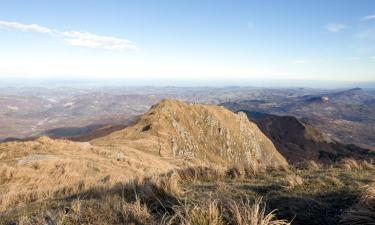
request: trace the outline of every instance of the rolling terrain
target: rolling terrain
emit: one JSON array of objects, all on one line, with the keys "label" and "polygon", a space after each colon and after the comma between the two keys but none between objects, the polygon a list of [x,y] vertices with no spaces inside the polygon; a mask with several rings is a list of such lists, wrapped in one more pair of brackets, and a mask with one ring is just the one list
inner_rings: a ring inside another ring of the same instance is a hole
[{"label": "rolling terrain", "polygon": [[355,144],[365,148],[374,148],[374,119],[375,95],[373,91],[360,89],[332,90],[297,88],[282,88],[278,89],[245,87],[224,87],[220,88],[206,87],[138,87],[76,88],[60,87],[62,88],[25,87],[11,88],[1,87],[0,92],[0,124],[3,129],[0,130],[0,141],[22,139],[44,135],[56,138],[78,138],[94,132],[98,135],[108,128],[112,131],[130,124],[139,116],[144,113],[153,105],[165,98],[172,98],[194,103],[220,104],[234,111],[246,110],[278,115],[293,116],[302,121],[310,124],[331,138],[346,144]]},{"label": "rolling terrain", "polygon": [[235,163],[244,164],[264,168],[270,167],[275,168],[287,167],[287,162],[275,148],[271,141],[261,132],[255,124],[249,121],[245,115],[233,113],[223,107],[208,105],[191,105],[175,100],[165,100],[151,108],[149,112],[139,118],[133,125],[105,136],[86,142],[76,142],[65,140],[53,140],[47,137],[41,137],[33,141],[19,142],[8,142],[0,144],[1,179],[0,186],[0,207],[3,211],[20,203],[31,202],[41,199],[62,196],[89,189],[98,185],[114,185],[119,182],[128,182],[136,177],[149,176],[168,172],[173,169],[202,165],[211,165],[223,166]]},{"label": "rolling terrain", "polygon": [[[54,139],[43,136],[33,140],[0,143],[0,225],[51,224],[147,224],[206,224],[221,225],[225,224],[306,225],[329,225],[371,222],[373,210],[372,196],[361,190],[375,182],[375,166],[368,161],[356,156],[357,152],[336,150],[333,154],[344,153],[343,157],[325,165],[312,161],[316,159],[316,152],[309,152],[304,159],[302,149],[292,149],[292,157],[274,140],[275,146],[266,135],[272,136],[277,131],[285,141],[281,144],[293,144],[302,141],[311,141],[303,150],[321,146],[326,147],[335,142],[308,125],[292,117],[283,117],[240,112],[235,113],[221,106],[183,102],[178,100],[163,100],[151,107],[149,111],[138,117],[128,126],[105,126],[98,128],[92,134],[80,136],[82,142]],[[286,162],[302,162],[296,168]],[[290,129],[298,131],[298,135],[286,133]],[[361,198],[370,201],[369,205],[361,203]],[[253,122],[249,121],[248,117],[256,121],[261,129]]]},{"label": "rolling terrain", "polygon": [[263,113],[287,116],[293,116],[312,125],[321,131],[326,135],[338,141],[348,144],[355,144],[367,148],[374,148],[375,144],[375,113],[375,98],[374,93],[357,88],[352,89],[335,91],[327,91],[317,94],[300,95],[288,96],[284,98],[275,100],[271,100],[266,97],[255,100],[240,100],[223,103],[224,106],[235,111],[254,111]]},{"label": "rolling terrain", "polygon": [[250,120],[256,123],[259,127],[275,145],[279,152],[291,163],[298,163],[310,160],[317,162],[330,164],[341,160],[345,158],[352,158],[360,160],[375,160],[375,152],[373,152],[368,149],[362,148],[353,144],[344,144],[329,137],[320,132],[320,131],[310,124],[303,122],[292,116],[278,116],[264,113],[244,111]]}]

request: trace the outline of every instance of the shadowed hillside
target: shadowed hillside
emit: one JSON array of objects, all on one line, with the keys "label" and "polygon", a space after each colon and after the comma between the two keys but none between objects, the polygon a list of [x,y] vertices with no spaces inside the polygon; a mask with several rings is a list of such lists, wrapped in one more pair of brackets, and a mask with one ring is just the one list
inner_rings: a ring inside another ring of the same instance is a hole
[{"label": "shadowed hillside", "polygon": [[331,163],[346,158],[353,158],[363,160],[375,159],[375,153],[371,152],[367,149],[362,148],[352,144],[344,144],[332,139],[320,132],[320,131],[310,124],[303,122],[292,116],[279,116],[257,112],[245,111],[250,120],[254,121],[259,127],[273,142],[282,155],[291,163],[298,163],[307,160],[313,160],[317,162]]}]

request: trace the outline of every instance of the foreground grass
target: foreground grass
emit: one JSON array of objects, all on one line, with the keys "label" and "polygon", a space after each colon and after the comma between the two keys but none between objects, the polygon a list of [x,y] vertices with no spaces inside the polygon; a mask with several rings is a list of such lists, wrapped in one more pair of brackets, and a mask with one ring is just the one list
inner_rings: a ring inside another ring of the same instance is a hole
[{"label": "foreground grass", "polygon": [[[375,181],[375,169],[370,166],[355,165],[351,162],[342,166],[329,168],[321,168],[315,165],[301,169],[257,171],[235,167],[224,170],[209,168],[192,168],[176,171],[159,177],[141,178],[131,183],[116,185],[112,187],[99,187],[63,198],[40,201],[35,202],[0,213],[0,224],[101,224],[209,224],[213,225],[226,224],[272,225],[285,224],[306,225],[312,224],[331,225],[337,224],[341,221],[346,224],[357,224],[352,220],[362,213],[361,204],[368,204],[363,199],[364,187]],[[358,224],[368,224],[363,222]]]}]

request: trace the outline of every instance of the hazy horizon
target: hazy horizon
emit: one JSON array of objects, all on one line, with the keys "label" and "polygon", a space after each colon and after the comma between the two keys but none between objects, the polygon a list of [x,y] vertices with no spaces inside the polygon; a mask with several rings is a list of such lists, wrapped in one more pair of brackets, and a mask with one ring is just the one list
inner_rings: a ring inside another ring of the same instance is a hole
[{"label": "hazy horizon", "polygon": [[69,79],[27,78],[0,78],[0,87],[62,87],[89,88],[112,87],[129,87],[133,86],[135,87],[150,86],[161,87],[165,86],[186,87],[227,87],[232,86],[262,88],[304,88],[327,89],[347,89],[354,88],[375,89],[375,82],[359,82],[337,81],[305,80],[281,80],[259,79],[247,80],[233,79],[199,80],[194,80],[188,79],[184,80],[168,79],[154,79],[150,80],[142,79],[85,79],[83,78]]}]

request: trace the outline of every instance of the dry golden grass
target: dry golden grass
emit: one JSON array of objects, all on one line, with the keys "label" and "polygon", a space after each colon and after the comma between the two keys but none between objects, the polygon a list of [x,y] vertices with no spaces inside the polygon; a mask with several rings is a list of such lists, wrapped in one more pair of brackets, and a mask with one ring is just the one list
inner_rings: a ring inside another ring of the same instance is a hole
[{"label": "dry golden grass", "polygon": [[183,191],[180,186],[181,179],[179,173],[175,171],[173,171],[166,174],[155,176],[149,177],[145,177],[137,178],[134,182],[135,187],[139,189],[144,193],[142,194],[150,195],[154,195],[155,189],[161,190],[166,194],[177,197],[183,194]]},{"label": "dry golden grass", "polygon": [[261,198],[258,198],[252,203],[249,199],[243,200],[239,203],[233,202],[230,205],[230,218],[232,218],[231,224],[242,225],[289,225],[290,223],[285,220],[278,220],[275,216],[273,211],[266,213],[265,206]]},{"label": "dry golden grass", "polygon": [[[142,224],[161,224],[212,225],[236,224],[240,225],[244,224],[257,225],[274,225],[289,224],[282,220],[277,220],[273,213],[266,214],[264,205],[260,199],[252,203],[249,200],[237,203],[228,199],[226,200],[212,199],[196,204],[188,203],[182,204],[177,200],[185,194],[181,187],[181,183],[189,183],[200,182],[197,180],[182,180],[181,175],[188,178],[195,174],[194,179],[200,178],[213,181],[216,177],[224,180],[232,177],[223,177],[226,173],[218,172],[216,168],[192,168],[184,170],[179,170],[156,176],[148,177],[139,177],[128,184],[120,185],[110,189],[108,185],[91,189],[89,194],[86,189],[76,190],[72,190],[72,192],[85,193],[81,196],[97,196],[93,199],[80,199],[80,194],[64,208],[59,208],[53,212],[49,212],[49,207],[44,207],[40,209],[35,213],[22,215],[18,218],[18,224],[28,225],[35,224],[69,224],[73,225],[84,224]],[[120,193],[122,197],[109,195],[105,193]],[[223,186],[221,191],[226,192],[231,191]],[[134,198],[130,197],[132,194]]]},{"label": "dry golden grass", "polygon": [[362,167],[361,163],[356,160],[351,158],[349,158],[341,160],[338,166],[343,169],[347,169],[351,170],[352,169],[358,169],[356,170],[362,169]]},{"label": "dry golden grass", "polygon": [[311,171],[316,171],[321,169],[322,167],[322,165],[318,163],[313,160],[308,160],[306,161],[305,161],[297,165],[297,168],[302,169],[308,170]]},{"label": "dry golden grass", "polygon": [[0,144],[0,212],[20,204],[26,204],[35,201],[46,199],[51,199],[75,194],[87,190],[95,188],[103,188],[112,186],[118,183],[128,182],[138,176],[150,176],[167,172],[173,170],[181,160],[175,159],[167,159],[154,156],[132,149],[125,147],[121,149],[108,149],[91,145],[88,143],[78,143],[62,140],[53,140],[45,137],[41,137],[35,141],[23,142],[13,142]]},{"label": "dry golden grass", "polygon": [[147,206],[143,204],[138,200],[132,203],[121,202],[119,203],[113,199],[107,199],[98,204],[98,202],[76,200],[71,203],[70,207],[53,214],[48,211],[44,211],[31,215],[23,215],[18,218],[18,225],[24,225],[47,224],[68,224],[72,225],[87,224],[103,225],[116,224],[140,224],[149,225],[153,224],[170,225],[175,225],[179,224],[186,225],[222,225],[226,224],[241,225],[286,225],[291,224],[284,220],[278,220],[272,212],[266,213],[264,204],[259,198],[253,202],[249,200],[243,201],[239,203],[233,202],[228,205],[223,204],[217,200],[210,199],[198,205],[189,204],[179,205],[174,207],[173,215],[169,216],[165,215],[158,221],[151,213]]},{"label": "dry golden grass", "polygon": [[141,224],[153,224],[154,219],[153,218],[148,209],[146,205],[142,205],[139,199],[133,203],[129,204],[123,204],[122,207],[122,212],[123,220],[126,221],[136,221]]},{"label": "dry golden grass", "polygon": [[[157,224],[165,225],[190,224],[229,224],[272,225],[291,224],[287,221],[293,220],[295,224],[337,224],[343,211],[352,205],[358,193],[356,191],[373,176],[373,170],[353,170],[330,168],[325,171],[321,170],[313,173],[309,170],[298,170],[298,175],[304,179],[303,188],[295,188],[289,189],[279,188],[284,184],[283,178],[288,175],[295,176],[291,171],[264,171],[251,176],[233,180],[231,176],[226,176],[225,168],[221,168],[218,173],[218,168],[202,167],[173,171],[161,175],[148,177],[140,177],[130,183],[99,187],[89,191],[82,191],[78,195],[65,199],[59,199],[43,201],[48,206],[40,208],[39,203],[33,203],[36,209],[21,211],[8,211],[13,213],[20,212],[16,217],[11,214],[7,218],[7,223],[0,223],[1,225],[10,223],[19,224],[69,224],[73,225],[84,224],[142,224],[146,225]],[[369,211],[374,194],[369,189],[363,196],[361,203],[361,212],[357,206],[355,212],[360,211],[362,221],[366,215],[368,221]],[[268,208],[257,196],[263,196],[267,202]],[[360,218],[355,214],[351,214],[351,220]],[[339,182],[332,182],[331,177],[335,177]],[[344,224],[361,224],[360,222],[356,223],[348,222]],[[241,200],[244,196],[249,196],[245,200]],[[277,207],[277,212],[271,211]]]},{"label": "dry golden grass", "polygon": [[[155,106],[134,125],[91,142],[81,143],[64,140],[53,140],[47,137],[41,137],[33,141],[0,143],[0,212],[16,206],[40,200],[51,199],[71,195],[98,187],[108,187],[120,183],[128,182],[138,177],[150,177],[176,169],[200,165],[214,164],[223,166],[238,162],[245,163],[226,172],[218,168],[195,167],[196,169],[176,172],[184,179],[207,181],[221,179],[227,176],[235,178],[254,175],[265,166],[274,167],[286,166],[287,162],[277,151],[270,140],[252,123],[242,114],[236,114],[219,106],[199,105],[191,105],[183,102],[168,100]],[[177,182],[171,183],[162,180],[153,182],[162,185],[168,185],[171,192],[178,192]],[[150,128],[145,131],[145,126]],[[170,138],[174,140],[173,145]]]},{"label": "dry golden grass", "polygon": [[222,225],[226,224],[241,225],[289,225],[290,223],[285,220],[280,220],[276,218],[273,211],[266,213],[265,205],[260,197],[255,200],[256,201],[245,200],[238,203],[234,201],[227,203],[219,202],[221,201],[209,199],[202,205],[185,205],[175,208],[175,215],[168,219],[164,220],[164,224],[173,224],[196,225]]},{"label": "dry golden grass", "polygon": [[357,170],[366,169],[364,170],[374,169],[375,167],[375,165],[371,162],[369,162],[365,160],[359,161],[361,160],[356,160],[351,158],[348,158],[341,160],[338,165],[339,168],[351,170]]},{"label": "dry golden grass", "polygon": [[362,168],[366,170],[368,170],[375,169],[375,165],[373,163],[366,161],[362,161]]},{"label": "dry golden grass", "polygon": [[[264,172],[266,168],[267,167],[265,167],[254,161],[255,162],[245,163],[240,163],[234,164],[228,167],[227,168],[225,173],[226,177],[233,179],[243,179],[246,177],[252,177],[256,175],[261,172]],[[281,169],[285,168],[283,167],[279,167],[278,170]],[[277,169],[275,168],[268,168],[271,169]]]},{"label": "dry golden grass", "polygon": [[217,166],[196,166],[194,167],[190,167],[182,169],[178,169],[176,172],[178,173],[180,178],[185,181],[195,182],[198,181],[211,181],[222,180],[225,176],[225,167]]},{"label": "dry golden grass", "polygon": [[195,225],[224,225],[224,223],[220,210],[218,206],[218,202],[215,200],[209,200],[201,206],[196,206],[186,205],[179,207],[175,209],[175,215],[164,223],[168,224],[172,224]]},{"label": "dry golden grass", "polygon": [[303,178],[296,174],[290,174],[286,176],[284,180],[284,185],[282,186],[286,189],[291,189],[296,187],[301,186],[305,183],[304,182]]},{"label": "dry golden grass", "polygon": [[341,219],[341,224],[350,225],[374,225],[375,223],[375,184],[373,184],[373,185],[367,188],[362,195],[360,200],[358,204],[344,214],[342,221]]}]

